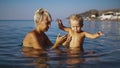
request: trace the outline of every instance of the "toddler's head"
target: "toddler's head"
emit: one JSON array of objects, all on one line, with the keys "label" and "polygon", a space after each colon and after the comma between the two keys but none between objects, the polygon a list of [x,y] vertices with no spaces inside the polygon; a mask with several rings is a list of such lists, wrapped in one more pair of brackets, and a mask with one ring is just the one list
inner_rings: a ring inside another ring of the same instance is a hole
[{"label": "toddler's head", "polygon": [[81,30],[82,25],[83,27],[83,19],[80,15],[76,14],[71,15],[69,18],[68,17],[70,25],[71,29],[77,32],[80,32]]}]

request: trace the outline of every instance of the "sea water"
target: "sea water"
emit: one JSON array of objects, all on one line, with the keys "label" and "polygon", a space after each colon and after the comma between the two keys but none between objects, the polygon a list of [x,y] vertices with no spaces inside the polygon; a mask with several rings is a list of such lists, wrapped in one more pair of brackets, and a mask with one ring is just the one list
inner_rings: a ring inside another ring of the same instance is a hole
[{"label": "sea water", "polygon": [[[84,42],[84,47],[85,53],[81,55],[82,54],[77,54],[69,55],[68,53],[64,52],[60,51],[62,50],[65,51],[65,50],[66,49],[61,47],[61,50],[52,50],[47,50],[47,53],[40,53],[40,51],[31,50],[30,52],[25,52],[21,51],[24,49],[20,46],[21,44],[23,39],[27,33],[35,28],[34,21],[32,20],[1,20],[0,23],[0,68],[119,68],[120,66],[120,22],[114,21],[84,21],[84,25],[82,29],[83,30],[88,32],[93,33],[100,31],[102,31],[105,35],[97,39],[90,39],[86,38]],[[54,43],[57,35],[59,33],[62,35],[66,34],[65,32],[61,31],[58,27],[57,23],[54,21],[53,21],[50,28],[46,33],[51,41]],[[63,23],[64,25],[69,26],[68,21],[63,21]],[[89,54],[87,53],[91,51],[94,52],[93,54]]]}]

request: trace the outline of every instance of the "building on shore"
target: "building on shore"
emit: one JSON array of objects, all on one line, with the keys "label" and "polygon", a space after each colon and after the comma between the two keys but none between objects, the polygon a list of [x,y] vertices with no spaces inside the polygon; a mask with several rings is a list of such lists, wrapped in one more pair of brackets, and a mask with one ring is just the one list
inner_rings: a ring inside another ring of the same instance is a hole
[{"label": "building on shore", "polygon": [[99,17],[100,20],[119,20],[120,18],[120,12],[114,12],[110,11],[105,13],[104,13],[100,16]]}]

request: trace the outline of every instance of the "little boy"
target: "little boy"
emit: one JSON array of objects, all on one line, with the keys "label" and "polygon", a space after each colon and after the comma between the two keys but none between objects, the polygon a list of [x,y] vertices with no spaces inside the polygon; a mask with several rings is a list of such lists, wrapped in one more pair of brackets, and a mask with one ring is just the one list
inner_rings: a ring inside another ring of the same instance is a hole
[{"label": "little boy", "polygon": [[80,15],[74,14],[69,17],[69,21],[70,27],[67,27],[63,25],[61,20],[59,19],[57,19],[58,25],[60,29],[66,32],[68,32],[68,34],[69,36],[64,45],[66,45],[66,42],[69,42],[69,49],[77,50],[77,49],[81,51],[81,52],[85,51],[83,49],[83,42],[85,37],[87,37],[93,39],[97,38],[103,35],[103,33],[101,32],[99,32],[92,34],[88,32],[81,30],[81,29],[83,25],[83,19]]}]

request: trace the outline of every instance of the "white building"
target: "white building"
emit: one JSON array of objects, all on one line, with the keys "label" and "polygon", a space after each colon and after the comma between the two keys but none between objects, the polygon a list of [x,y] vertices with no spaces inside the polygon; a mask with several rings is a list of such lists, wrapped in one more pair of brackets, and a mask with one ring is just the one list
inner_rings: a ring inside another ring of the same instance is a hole
[{"label": "white building", "polygon": [[106,12],[108,13],[104,13],[100,16],[100,20],[110,20],[114,14],[113,12]]},{"label": "white building", "polygon": [[100,20],[116,20],[120,19],[120,12],[106,12],[108,13],[104,13],[100,16]]}]

